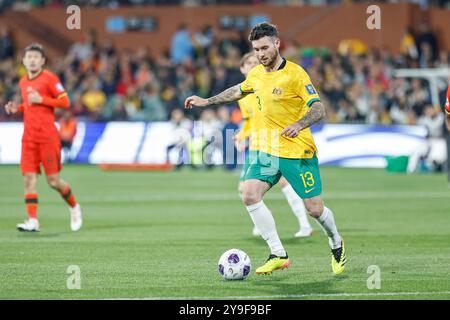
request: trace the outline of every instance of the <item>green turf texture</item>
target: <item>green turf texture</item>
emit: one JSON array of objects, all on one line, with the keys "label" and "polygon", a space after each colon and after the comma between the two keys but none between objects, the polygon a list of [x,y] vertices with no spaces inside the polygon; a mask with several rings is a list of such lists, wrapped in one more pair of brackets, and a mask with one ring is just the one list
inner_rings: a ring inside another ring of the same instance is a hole
[{"label": "green turf texture", "polygon": [[[450,299],[450,190],[445,175],[413,175],[391,174],[383,170],[365,169],[322,168],[325,204],[333,210],[338,228],[346,241],[347,269],[342,277],[332,275],[327,239],[314,221],[310,219],[316,234],[308,239],[293,238],[299,226],[278,186],[268,192],[265,202],[274,214],[280,237],[292,260],[291,268],[266,276],[257,276],[254,272],[270,254],[264,241],[251,235],[252,223],[237,194],[238,173],[229,173],[222,170],[198,171],[189,169],[173,172],[103,172],[95,166],[69,166],[62,171],[62,177],[69,182],[82,207],[84,215],[84,227],[77,233],[70,232],[68,208],[59,195],[48,187],[41,176],[38,187],[41,232],[32,234],[19,233],[14,226],[25,218],[21,175],[18,166],[0,166],[0,299],[107,299],[111,298],[216,299]],[[240,248],[250,255],[253,270],[248,279],[241,281],[223,281],[217,271],[217,262],[221,254],[231,248]],[[81,290],[69,290],[67,268],[71,265],[79,266],[81,273]],[[381,272],[381,289],[367,288],[368,268],[371,264],[378,266]]]}]

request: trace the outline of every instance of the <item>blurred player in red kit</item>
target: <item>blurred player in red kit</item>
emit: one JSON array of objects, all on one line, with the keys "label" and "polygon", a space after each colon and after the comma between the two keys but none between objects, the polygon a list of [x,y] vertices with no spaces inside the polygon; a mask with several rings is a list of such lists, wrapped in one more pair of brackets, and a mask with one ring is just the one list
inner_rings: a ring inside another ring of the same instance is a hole
[{"label": "blurred player in red kit", "polygon": [[19,84],[23,103],[19,104],[9,101],[5,106],[7,114],[13,114],[17,112],[24,112],[24,131],[22,139],[21,170],[24,177],[26,211],[29,218],[23,223],[17,225],[17,230],[31,232],[40,231],[37,217],[38,199],[37,188],[37,176],[41,173],[40,166],[43,165],[48,185],[60,193],[69,206],[70,212],[70,223],[72,231],[78,231],[82,224],[82,216],[80,206],[77,202],[68,184],[60,178],[59,173],[62,168],[61,161],[61,146],[59,134],[55,124],[54,108],[68,109],[70,104],[67,94],[58,77],[44,68],[45,58],[43,47],[38,44],[31,44],[25,50],[23,62],[28,74],[20,79]]}]

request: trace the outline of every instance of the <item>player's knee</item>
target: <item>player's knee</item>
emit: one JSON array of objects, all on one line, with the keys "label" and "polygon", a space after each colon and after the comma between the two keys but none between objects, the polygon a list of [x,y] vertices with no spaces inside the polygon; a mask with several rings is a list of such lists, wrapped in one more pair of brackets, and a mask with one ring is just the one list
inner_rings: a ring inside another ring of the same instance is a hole
[{"label": "player's knee", "polygon": [[59,179],[52,177],[47,177],[47,182],[50,187],[54,189],[58,189],[59,183]]},{"label": "player's knee", "polygon": [[304,199],[305,206],[310,216],[314,218],[319,218],[322,214],[324,210],[324,206],[322,201],[316,200]]},{"label": "player's knee", "polygon": [[262,196],[255,191],[247,188],[244,188],[242,194],[242,199],[245,205],[252,205],[262,201]]}]

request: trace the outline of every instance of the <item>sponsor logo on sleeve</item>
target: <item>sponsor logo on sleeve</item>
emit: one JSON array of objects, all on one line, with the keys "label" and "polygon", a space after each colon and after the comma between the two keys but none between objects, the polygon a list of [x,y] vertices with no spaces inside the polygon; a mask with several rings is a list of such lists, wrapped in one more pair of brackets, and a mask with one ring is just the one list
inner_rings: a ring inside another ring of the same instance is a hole
[{"label": "sponsor logo on sleeve", "polygon": [[60,92],[64,92],[65,90],[62,84],[61,83],[57,83],[55,86],[56,89]]},{"label": "sponsor logo on sleeve", "polygon": [[307,91],[310,95],[312,95],[316,94],[316,92],[312,84],[309,84],[305,86]]}]

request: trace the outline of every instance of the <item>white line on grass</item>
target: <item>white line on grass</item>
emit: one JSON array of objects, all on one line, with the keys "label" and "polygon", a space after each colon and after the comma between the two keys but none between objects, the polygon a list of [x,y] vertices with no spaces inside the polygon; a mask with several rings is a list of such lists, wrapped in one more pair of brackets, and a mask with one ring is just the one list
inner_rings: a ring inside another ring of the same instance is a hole
[{"label": "white line on grass", "polygon": [[105,299],[108,300],[177,300],[207,300],[211,299],[230,300],[237,300],[244,299],[242,300],[253,299],[283,299],[300,298],[323,297],[337,298],[342,297],[371,297],[394,296],[410,296],[433,295],[450,295],[450,291],[445,291],[435,292],[431,291],[429,292],[385,292],[363,293],[339,293],[323,294],[319,293],[303,294],[272,295],[248,296],[235,296],[213,297],[156,297],[134,298],[117,298]]}]

